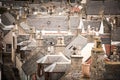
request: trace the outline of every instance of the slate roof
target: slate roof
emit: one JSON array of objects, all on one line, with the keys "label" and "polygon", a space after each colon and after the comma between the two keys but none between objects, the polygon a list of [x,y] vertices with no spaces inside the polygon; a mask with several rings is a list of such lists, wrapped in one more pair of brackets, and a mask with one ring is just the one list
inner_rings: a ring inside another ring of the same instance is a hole
[{"label": "slate roof", "polygon": [[35,39],[31,39],[33,40],[28,40],[28,42],[26,42],[24,40],[23,44],[25,42],[27,44],[27,45],[23,47],[22,46],[20,50],[32,50],[37,47],[37,43]]},{"label": "slate roof", "polygon": [[99,29],[101,21],[83,21],[83,23],[85,30],[87,29],[90,24],[91,29],[92,28],[97,29],[98,28]]},{"label": "slate roof", "polygon": [[66,72],[70,67],[71,63],[69,62],[58,62],[54,63],[44,69],[45,72]]},{"label": "slate roof", "polygon": [[102,44],[110,44],[111,42],[111,38],[107,37],[108,38],[101,38]]},{"label": "slate roof", "polygon": [[10,30],[4,30],[5,26],[1,23],[0,24],[0,29],[4,32],[4,36],[10,32]]},{"label": "slate roof", "polygon": [[[57,42],[57,40],[56,40],[58,36],[45,36],[47,35],[43,36],[44,40],[46,41],[46,45],[48,45],[48,43],[53,42],[54,42],[55,46]],[[72,41],[73,37],[74,36],[70,35],[68,36],[64,36],[64,41],[65,45],[67,45]]]},{"label": "slate roof", "polygon": [[119,36],[120,32],[120,28],[118,26],[117,28],[113,30],[112,35],[112,40],[115,41],[120,41],[120,34]]},{"label": "slate roof", "polygon": [[72,51],[73,51],[73,47],[77,47],[80,46],[81,50],[87,43],[87,39],[84,37],[80,35],[78,36],[72,41],[71,42],[69,45],[68,44],[64,51],[64,55],[69,58],[70,58],[70,57],[72,54],[71,50]]},{"label": "slate roof", "polygon": [[22,68],[26,75],[30,75],[36,72],[37,70],[37,62],[36,61],[44,56],[44,53],[43,53],[39,51],[40,52],[34,55],[29,59],[22,65]]},{"label": "slate roof", "polygon": [[30,51],[35,49],[35,47],[29,47],[25,46],[23,47],[19,50],[26,51]]},{"label": "slate roof", "polygon": [[17,45],[21,46],[25,46],[29,44],[31,42],[27,40],[28,41],[23,41],[17,44]]},{"label": "slate roof", "polygon": [[4,30],[4,36],[8,34],[10,31],[11,30]]},{"label": "slate roof", "polygon": [[69,58],[68,60],[64,55],[47,55],[43,57],[37,61],[37,63],[46,64],[51,64],[55,62],[69,62]]},{"label": "slate roof", "polygon": [[[67,18],[69,17],[65,16],[43,16],[39,17],[35,18],[36,17],[32,18],[34,17],[30,18],[32,17],[27,18],[27,22],[29,26],[34,26],[35,28],[41,30],[39,29],[50,30],[54,31],[58,30],[58,26],[60,26],[60,30],[66,31],[67,29],[68,31],[68,19]],[[71,16],[70,19],[71,29],[76,29],[79,23],[79,16]]]},{"label": "slate roof", "polygon": [[[33,26],[37,29],[41,30],[42,29],[49,31],[53,31],[58,30],[58,26],[60,25],[60,30],[66,31],[67,29],[68,31],[68,23],[67,16],[45,16],[47,17],[42,17],[38,18],[40,17],[36,18],[27,18],[27,21],[29,26]],[[70,19],[70,26],[71,24],[70,29],[75,30],[78,28],[80,21],[79,17],[77,16],[71,16]],[[99,28],[100,24],[100,21],[84,21],[83,19],[83,23],[86,30],[88,26],[89,25],[94,28],[94,27]],[[34,23],[36,24],[31,24]]]},{"label": "slate roof", "polygon": [[1,22],[0,24],[0,28],[4,28],[5,27]]},{"label": "slate roof", "polygon": [[1,16],[1,20],[3,24],[8,26],[9,25],[13,25],[14,22],[15,24],[15,19],[11,14],[7,12],[7,13],[2,14]]},{"label": "slate roof", "polygon": [[27,32],[31,31],[30,30],[30,26],[24,22],[22,22],[20,23],[20,27],[21,27]]},{"label": "slate roof", "polygon": [[116,0],[104,0],[104,4],[103,1],[90,1],[87,3],[87,7],[86,11],[87,9],[87,14],[90,15],[96,15],[100,14],[100,11],[103,10],[104,10],[104,14],[107,15],[120,15],[120,2],[119,2]]},{"label": "slate roof", "polygon": [[17,38],[17,43],[19,43],[25,41],[27,42],[28,38],[29,40],[29,35],[18,35]]}]

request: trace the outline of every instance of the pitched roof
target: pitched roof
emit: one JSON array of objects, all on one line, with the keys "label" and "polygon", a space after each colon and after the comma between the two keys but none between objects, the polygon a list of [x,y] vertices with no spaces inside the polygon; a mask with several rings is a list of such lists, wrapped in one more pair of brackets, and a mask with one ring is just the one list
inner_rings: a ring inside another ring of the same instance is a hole
[{"label": "pitched roof", "polygon": [[0,24],[0,28],[4,29],[2,28],[6,27],[1,23]]},{"label": "pitched roof", "polygon": [[81,50],[81,56],[83,56],[82,62],[85,62],[91,55],[91,51],[94,45],[94,43],[87,43],[85,47]]},{"label": "pitched roof", "polygon": [[1,16],[1,20],[4,25],[13,25],[14,22],[15,24],[15,19],[11,14],[7,12],[7,13],[2,14]]},{"label": "pitched roof", "polygon": [[111,38],[109,37],[105,37],[107,38],[101,38],[102,44],[110,44],[111,42]]},{"label": "pitched roof", "polygon": [[17,43],[23,43],[24,45],[24,42],[28,42],[29,36],[30,35],[18,35],[17,38]]},{"label": "pitched roof", "polygon": [[29,59],[22,65],[22,68],[26,75],[30,75],[36,72],[37,70],[37,62],[36,61],[44,56],[44,53],[43,53],[39,51],[40,52],[34,55]]},{"label": "pitched roof", "polygon": [[11,30],[4,30],[4,36],[6,36],[10,31]]},{"label": "pitched roof", "polygon": [[21,27],[27,32],[31,31],[30,30],[30,27],[27,23],[23,22],[21,22],[20,24],[20,28]]},{"label": "pitched roof", "polygon": [[50,64],[56,62],[69,62],[71,60],[67,59],[64,55],[47,55],[43,57],[37,61],[37,63],[48,64]]},{"label": "pitched roof", "polygon": [[70,64],[72,63],[69,62],[56,62],[52,64],[44,69],[45,72],[65,72],[70,68]]},{"label": "pitched roof", "polygon": [[[48,36],[46,35],[44,36],[43,37],[46,42],[44,45],[48,45],[50,42],[54,42],[55,46],[57,42],[57,40],[56,40],[58,36]],[[64,41],[65,45],[68,45],[71,41],[73,39],[73,35],[67,35],[69,36],[64,36]]]},{"label": "pitched roof", "polygon": [[[31,50],[37,47],[37,43],[35,39],[32,39],[32,40],[28,40],[28,42],[23,42],[23,43],[26,43],[26,46],[23,47],[21,47],[21,49],[20,50]],[[22,43],[22,42],[21,43]]]},{"label": "pitched roof", "polygon": [[23,41],[17,44],[17,45],[21,45],[19,46],[23,45],[27,45],[31,42],[28,40],[27,41]]},{"label": "pitched roof", "polygon": [[81,50],[87,43],[87,39],[84,37],[80,35],[78,36],[72,41],[71,42],[65,49],[64,51],[64,55],[69,58],[71,58],[69,57],[73,54],[72,53],[71,51],[73,50],[73,47],[77,47],[80,46]]},{"label": "pitched roof", "polygon": [[119,2],[116,0],[117,1],[113,0],[104,0],[104,2],[102,1],[89,1],[89,3],[87,3],[87,7],[86,11],[87,9],[87,14],[90,15],[96,15],[100,14],[101,11],[104,10],[104,14],[106,15],[110,15],[108,14],[113,15],[120,15],[120,2]]},{"label": "pitched roof", "polygon": [[115,41],[120,41],[120,34],[119,36],[120,32],[120,28],[118,26],[117,28],[113,30],[112,35],[112,40]]},{"label": "pitched roof", "polygon": [[[60,30],[66,31],[67,29],[68,31],[68,23],[67,16],[40,16],[42,17],[33,18],[29,17],[28,19],[27,17],[27,21],[28,25],[34,26],[36,29],[40,29],[39,30],[44,28],[44,30],[53,31],[54,31],[58,30],[58,26],[60,26]],[[71,29],[76,29],[79,23],[79,16],[70,16],[70,21]]]},{"label": "pitched roof", "polygon": [[101,21],[83,21],[83,23],[86,30],[88,27],[89,26],[96,29],[97,27],[99,29]]},{"label": "pitched roof", "polygon": [[13,25],[7,26],[3,25],[5,24],[0,23],[0,29],[3,30],[4,34],[4,36],[7,35],[14,26]]}]

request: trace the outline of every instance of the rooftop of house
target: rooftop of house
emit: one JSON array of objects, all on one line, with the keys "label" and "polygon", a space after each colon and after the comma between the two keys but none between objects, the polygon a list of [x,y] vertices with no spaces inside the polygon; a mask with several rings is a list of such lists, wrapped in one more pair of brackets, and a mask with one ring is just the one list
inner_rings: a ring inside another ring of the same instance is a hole
[{"label": "rooftop of house", "polygon": [[47,55],[43,57],[38,60],[37,63],[46,64],[51,64],[55,62],[70,62],[69,58],[68,60],[64,55]]},{"label": "rooftop of house", "polygon": [[96,1],[98,0],[94,1],[91,0],[91,2],[90,0],[88,4],[87,2],[87,9],[86,10],[88,15],[100,15],[101,11],[104,11],[104,14],[107,15],[120,15],[120,2],[119,2],[116,0],[104,0],[104,2],[102,1]]},{"label": "rooftop of house", "polygon": [[[28,17],[27,19],[27,23],[29,26],[33,26],[37,29],[42,30],[42,29],[47,30],[57,31],[58,30],[58,26],[60,26],[60,30],[66,31],[67,29],[68,31],[68,23],[67,16],[40,16],[42,17],[32,18]],[[74,27],[77,27],[79,23],[79,17],[77,16],[71,16],[70,19],[70,23],[71,21],[70,26],[71,24],[70,28],[73,29],[77,29]],[[34,23],[36,24],[31,24]]]},{"label": "rooftop of house", "polygon": [[[68,27],[69,29],[70,27],[71,31],[76,31],[74,30],[78,29],[78,27],[82,24],[83,24],[85,30],[89,29],[88,28],[89,25],[91,29],[98,30],[100,29],[101,23],[102,21],[100,20],[82,20],[82,23],[81,21],[79,16],[71,16],[70,21],[70,25],[69,27],[68,20],[66,20],[67,16],[52,16],[48,17],[50,16],[44,16],[46,17],[34,18],[28,18],[27,21],[27,25],[32,26],[36,27],[34,28],[38,30],[51,31],[59,31],[57,30],[64,31],[68,31]],[[107,21],[106,19],[103,19],[103,25],[108,27],[103,27],[105,28],[105,32],[109,32],[110,28],[109,30],[110,25]],[[34,22],[36,24],[31,24]],[[58,27],[59,26],[61,27]]]},{"label": "rooftop of house", "polygon": [[95,30],[100,28],[100,25],[101,21],[95,21],[89,20],[91,21],[83,21],[83,24],[86,31],[88,29],[88,25],[89,26],[94,29],[95,29]]},{"label": "rooftop of house", "polygon": [[8,34],[14,27],[14,25],[9,25],[7,26],[2,23],[0,23],[0,29],[4,32],[4,36]]},{"label": "rooftop of house", "polygon": [[81,52],[80,55],[83,56],[82,62],[84,62],[82,63],[86,62],[91,55],[91,51],[94,46],[94,43],[87,43],[84,48],[79,52]]},{"label": "rooftop of house", "polygon": [[114,31],[110,33],[112,33],[112,40],[115,41],[120,41],[120,35],[119,37],[120,29],[118,26],[117,28],[113,30]]},{"label": "rooftop of house", "polygon": [[26,61],[25,62],[24,64],[23,62],[22,68],[26,75],[30,75],[34,73],[36,73],[37,69],[37,62],[35,62],[44,56],[44,53],[43,53],[39,51],[39,52],[35,54],[30,58]]},{"label": "rooftop of house", "polygon": [[18,35],[17,37],[17,41],[18,45],[25,45],[24,42],[30,42],[28,41],[29,39],[29,35]]},{"label": "rooftop of house", "polygon": [[67,72],[65,71],[69,70],[70,66],[70,62],[56,62],[52,64],[44,69],[45,72]]},{"label": "rooftop of house", "polygon": [[[64,51],[64,55],[68,58],[70,58],[70,57],[73,53],[72,52],[74,47],[78,48],[80,45],[80,51],[87,43],[87,39],[84,37],[80,35],[78,36],[73,40],[71,41],[69,45],[68,44]],[[78,54],[80,53],[75,53]]]},{"label": "rooftop of house", "polygon": [[4,13],[1,15],[1,21],[4,25],[8,26],[9,25],[13,25],[15,22],[15,18],[8,12]]},{"label": "rooftop of house", "polygon": [[[32,50],[37,47],[37,43],[35,39],[31,39],[33,40],[23,41],[23,43],[27,43],[25,44],[27,45],[23,44],[24,45],[26,46],[20,48],[22,49],[19,50]],[[21,43],[22,44],[22,41]],[[20,43],[19,43],[19,44],[20,44]]]}]

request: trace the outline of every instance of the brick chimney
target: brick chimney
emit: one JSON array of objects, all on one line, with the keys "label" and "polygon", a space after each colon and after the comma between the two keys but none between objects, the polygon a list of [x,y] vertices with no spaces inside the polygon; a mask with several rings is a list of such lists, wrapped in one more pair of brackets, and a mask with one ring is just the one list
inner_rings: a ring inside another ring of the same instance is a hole
[{"label": "brick chimney", "polygon": [[39,32],[36,37],[38,47],[39,46],[43,46],[43,39],[42,32]]},{"label": "brick chimney", "polygon": [[57,44],[55,46],[55,51],[56,53],[63,52],[64,48],[65,50],[64,38],[65,37],[58,37],[57,42]]},{"label": "brick chimney", "polygon": [[103,74],[105,70],[104,65],[105,67],[104,58],[104,54],[105,56],[102,46],[101,41],[99,37],[95,37],[95,44],[91,52],[91,56],[92,62],[90,66],[90,73],[91,71],[90,76],[91,80],[103,80]]},{"label": "brick chimney", "polygon": [[31,27],[30,30],[30,39],[31,41],[34,37],[35,39],[35,36],[36,32],[35,27]]},{"label": "brick chimney", "polygon": [[84,58],[80,55],[71,55],[71,70],[75,70],[76,72],[76,70],[81,71],[82,62],[82,58]]}]

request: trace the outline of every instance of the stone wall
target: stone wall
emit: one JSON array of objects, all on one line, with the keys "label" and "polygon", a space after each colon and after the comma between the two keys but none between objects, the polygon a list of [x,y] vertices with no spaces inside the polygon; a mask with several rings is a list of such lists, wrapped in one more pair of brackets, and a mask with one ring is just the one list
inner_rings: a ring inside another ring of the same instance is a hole
[{"label": "stone wall", "polygon": [[82,67],[81,62],[82,64],[82,59],[83,57],[79,55],[71,55],[71,70],[79,70],[77,71],[81,70],[81,65]]},{"label": "stone wall", "polygon": [[120,80],[120,62],[108,62],[105,64],[105,68],[106,70],[104,74],[104,79],[107,80]]}]

